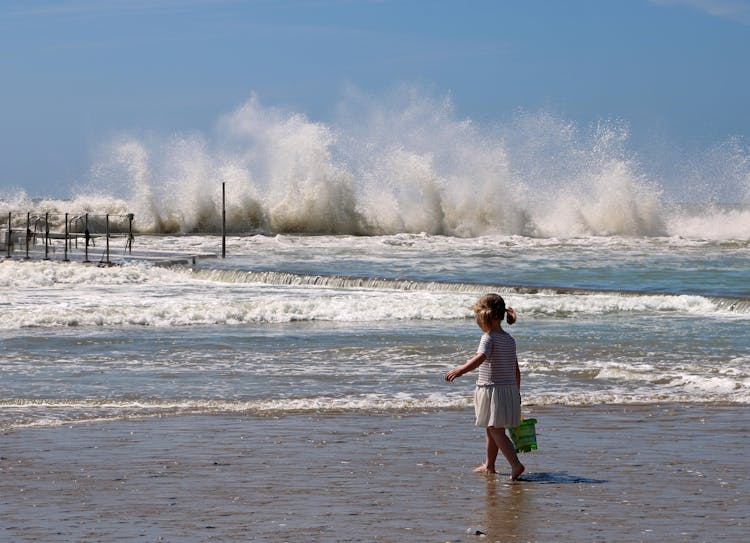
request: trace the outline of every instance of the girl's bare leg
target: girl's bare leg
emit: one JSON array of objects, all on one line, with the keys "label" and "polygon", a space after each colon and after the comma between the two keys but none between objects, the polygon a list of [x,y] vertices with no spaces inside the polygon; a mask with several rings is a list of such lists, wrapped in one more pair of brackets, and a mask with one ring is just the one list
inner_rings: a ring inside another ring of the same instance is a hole
[{"label": "girl's bare leg", "polygon": [[474,469],[474,472],[479,473],[495,473],[495,463],[499,450],[490,430],[489,426],[486,430],[486,460],[484,464]]},{"label": "girl's bare leg", "polygon": [[519,460],[512,442],[505,432],[505,428],[487,427],[488,436],[492,437],[496,446],[506,459],[511,467],[511,480],[517,480],[518,478],[523,472],[525,468]]}]

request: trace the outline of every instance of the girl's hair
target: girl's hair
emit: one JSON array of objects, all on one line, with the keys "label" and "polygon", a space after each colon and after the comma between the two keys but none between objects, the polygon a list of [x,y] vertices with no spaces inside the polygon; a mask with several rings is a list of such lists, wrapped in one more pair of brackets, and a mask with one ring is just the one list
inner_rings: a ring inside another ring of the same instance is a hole
[{"label": "girl's hair", "polygon": [[505,300],[499,295],[492,292],[481,297],[474,305],[472,309],[475,313],[477,318],[484,328],[489,328],[494,320],[498,320],[502,321],[504,317],[508,324],[511,325],[516,322],[517,318],[515,311],[510,307],[506,307]]}]

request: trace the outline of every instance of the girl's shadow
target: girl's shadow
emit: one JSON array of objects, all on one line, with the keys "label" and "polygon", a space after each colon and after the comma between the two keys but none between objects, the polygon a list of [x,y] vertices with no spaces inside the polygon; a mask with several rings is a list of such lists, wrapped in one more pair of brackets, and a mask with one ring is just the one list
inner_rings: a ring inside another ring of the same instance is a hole
[{"label": "girl's shadow", "polygon": [[606,483],[606,480],[596,479],[570,475],[566,472],[541,472],[539,473],[532,473],[524,474],[519,478],[519,482],[528,482],[546,484],[599,484]]}]

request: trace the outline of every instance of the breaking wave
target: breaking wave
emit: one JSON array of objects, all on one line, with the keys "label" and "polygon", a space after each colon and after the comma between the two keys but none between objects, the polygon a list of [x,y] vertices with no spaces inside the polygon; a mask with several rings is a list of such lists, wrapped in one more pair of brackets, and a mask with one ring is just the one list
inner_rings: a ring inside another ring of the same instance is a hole
[{"label": "breaking wave", "polygon": [[[460,283],[440,281],[422,281],[379,278],[312,275],[295,274],[286,272],[196,269],[191,272],[196,279],[234,283],[257,283],[282,286],[309,286],[342,289],[359,289],[392,290],[406,292],[456,293],[477,295],[490,291],[502,294],[537,295],[541,297],[542,302],[535,304],[540,298],[528,298],[526,302],[521,302],[528,309],[542,314],[546,305],[552,313],[605,313],[617,311],[663,311],[712,312],[750,314],[750,299],[729,297],[663,294],[632,291],[610,291],[551,286],[507,285],[495,285],[480,283]],[[548,302],[551,296],[557,296],[560,302],[554,306]],[[574,299],[584,299],[585,301],[575,303]]]},{"label": "breaking wave", "polygon": [[430,98],[410,88],[393,97],[377,99],[351,95],[341,107],[337,120],[327,124],[311,120],[302,113],[264,106],[256,96],[219,120],[214,135],[184,134],[166,138],[123,136],[104,146],[91,174],[91,182],[70,201],[34,202],[24,193],[0,197],[0,210],[38,208],[61,212],[135,213],[137,230],[146,233],[219,232],[222,224],[222,183],[226,185],[226,222],[229,232],[383,235],[420,232],[466,237],[495,234],[540,237],[609,236],[680,236],[705,239],[748,239],[750,235],[750,151],[741,139],[735,138],[675,165],[669,181],[651,173],[630,149],[627,125],[614,121],[583,128],[547,112],[518,112],[510,121],[487,126],[458,116],[450,100]]},{"label": "breaking wave", "polygon": [[165,327],[308,321],[347,322],[374,322],[398,320],[430,321],[471,318],[471,304],[477,295],[490,290],[513,296],[513,306],[526,316],[557,317],[627,313],[669,313],[691,315],[708,315],[744,319],[750,317],[750,298],[644,292],[613,291],[547,286],[510,285],[297,274],[283,272],[173,268],[169,269],[140,265],[131,265],[102,268],[75,264],[63,266],[53,262],[26,262],[6,261],[1,265],[4,279],[0,283],[13,310],[0,313],[0,325],[4,329],[78,327],[149,326]]},{"label": "breaking wave", "polygon": [[[26,400],[11,399],[0,401],[3,415],[0,419],[0,431],[34,427],[50,427],[132,419],[140,419],[169,416],[202,415],[283,416],[293,414],[411,414],[469,409],[473,404],[472,395],[465,392],[450,394],[434,392],[421,398],[403,394],[399,395],[375,394],[350,395],[344,398],[327,396],[277,399],[239,400],[199,399],[183,400],[145,399],[137,401],[125,399],[48,399]],[[747,404],[750,400],[746,380],[738,378],[723,386],[691,377],[686,377],[669,387],[653,387],[636,390],[609,390],[587,391],[575,390],[553,393],[532,389],[524,395],[523,407],[613,405],[675,403],[710,403]]]}]

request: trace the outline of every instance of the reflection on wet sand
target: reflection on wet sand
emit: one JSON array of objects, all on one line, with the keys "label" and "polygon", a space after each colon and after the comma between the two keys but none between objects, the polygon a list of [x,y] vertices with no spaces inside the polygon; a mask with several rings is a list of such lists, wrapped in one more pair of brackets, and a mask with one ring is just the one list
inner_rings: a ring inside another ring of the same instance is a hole
[{"label": "reflection on wet sand", "polygon": [[565,472],[540,472],[524,474],[519,481],[513,482],[508,481],[505,475],[487,476],[485,502],[484,525],[478,530],[486,535],[488,541],[539,541],[541,534],[535,530],[535,526],[541,526],[545,523],[535,524],[535,519],[539,522],[543,517],[545,506],[552,504],[547,503],[546,494],[533,490],[539,484],[561,485],[594,484],[606,483],[605,480],[595,479],[571,475]]},{"label": "reflection on wet sand", "polygon": [[531,501],[531,494],[524,489],[524,484],[519,482],[512,483],[493,477],[487,477],[486,486],[485,512],[484,523],[485,532],[489,541],[530,541],[535,540],[533,532],[533,523],[528,522],[528,513],[533,507]]}]

